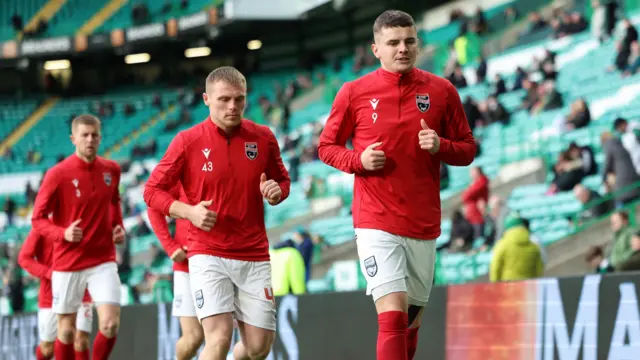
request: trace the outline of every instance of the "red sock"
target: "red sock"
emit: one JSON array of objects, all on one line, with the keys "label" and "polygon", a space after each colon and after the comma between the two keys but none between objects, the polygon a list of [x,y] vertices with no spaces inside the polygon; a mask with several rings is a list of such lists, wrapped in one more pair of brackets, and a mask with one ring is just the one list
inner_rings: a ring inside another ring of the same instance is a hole
[{"label": "red sock", "polygon": [[87,349],[83,351],[75,351],[75,360],[90,360],[90,354],[89,349]]},{"label": "red sock", "polygon": [[408,360],[413,360],[415,354],[417,349],[418,341],[418,329],[420,328],[411,328],[407,329],[407,342]]},{"label": "red sock", "polygon": [[389,311],[378,314],[378,322],[379,326],[377,344],[377,360],[407,360],[407,338],[408,314],[400,311]]},{"label": "red sock", "polygon": [[56,360],[74,360],[75,358],[74,351],[74,343],[66,344],[62,343],[59,339],[56,339],[54,346],[54,356]]},{"label": "red sock", "polygon": [[116,336],[109,338],[105,336],[99,331],[93,343],[93,353],[92,360],[108,360],[110,354],[115,344]]},{"label": "red sock", "polygon": [[45,357],[42,353],[40,346],[39,344],[36,348],[36,359],[39,360],[48,360],[53,358],[53,356]]}]

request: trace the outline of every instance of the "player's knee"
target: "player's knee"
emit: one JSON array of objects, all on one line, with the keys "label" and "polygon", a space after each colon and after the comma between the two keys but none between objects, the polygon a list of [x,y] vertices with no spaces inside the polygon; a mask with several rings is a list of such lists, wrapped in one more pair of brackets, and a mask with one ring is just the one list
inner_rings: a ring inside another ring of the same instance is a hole
[{"label": "player's knee", "polygon": [[105,337],[110,338],[116,336],[118,330],[119,324],[119,320],[117,316],[113,316],[106,319],[105,320],[100,322],[100,331]]},{"label": "player's knee", "polygon": [[46,358],[49,358],[53,356],[54,347],[54,343],[52,342],[41,342],[39,345],[41,354]]},{"label": "player's knee", "polygon": [[195,353],[202,344],[204,340],[204,336],[202,331],[195,330],[191,330],[183,333],[184,342],[189,352],[193,352]]},{"label": "player's knee", "polygon": [[269,343],[264,343],[264,344],[257,346],[253,346],[246,349],[247,351],[248,357],[252,360],[263,360],[267,358],[270,352],[271,348],[271,344]]},{"label": "player's knee", "polygon": [[227,351],[230,349],[231,345],[231,337],[221,336],[217,336],[205,342],[205,346],[208,348],[214,349],[216,353],[220,352],[222,350]]},{"label": "player's knee", "polygon": [[59,339],[65,344],[69,344],[73,342],[74,340],[75,332],[75,328],[72,326],[65,325],[61,325],[58,330],[58,339]]},{"label": "player's knee", "polygon": [[75,336],[74,345],[74,349],[79,352],[82,352],[88,349],[89,349],[89,337],[87,333],[81,331],[77,331]]}]

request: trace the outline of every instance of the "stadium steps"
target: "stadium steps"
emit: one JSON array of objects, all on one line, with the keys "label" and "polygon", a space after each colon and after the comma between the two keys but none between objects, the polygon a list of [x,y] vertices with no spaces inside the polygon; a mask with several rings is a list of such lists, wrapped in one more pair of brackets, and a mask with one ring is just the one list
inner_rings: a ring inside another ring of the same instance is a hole
[{"label": "stadium steps", "polygon": [[[33,30],[37,26],[40,19],[44,19],[48,21],[52,18],[67,1],[68,0],[49,0],[45,5],[41,7],[39,11],[29,20],[24,28],[26,30]],[[18,41],[22,39],[23,34],[21,31],[17,36]]]},{"label": "stadium steps", "polygon": [[105,157],[110,158],[113,152],[119,151],[121,147],[137,139],[140,135],[159,122],[163,120],[175,109],[175,105],[171,105],[159,113],[149,119],[146,123],[142,124],[140,128],[134,131],[120,140],[113,146],[105,151]]},{"label": "stadium steps", "polygon": [[78,31],[78,35],[89,35],[95,30],[103,25],[106,20],[107,20],[121,9],[129,0],[111,0],[99,11],[84,24]]},{"label": "stadium steps", "polygon": [[0,143],[0,154],[4,153],[9,148],[13,146],[30,130],[58,103],[59,99],[60,98],[54,97],[47,99],[41,104],[14,130]]}]

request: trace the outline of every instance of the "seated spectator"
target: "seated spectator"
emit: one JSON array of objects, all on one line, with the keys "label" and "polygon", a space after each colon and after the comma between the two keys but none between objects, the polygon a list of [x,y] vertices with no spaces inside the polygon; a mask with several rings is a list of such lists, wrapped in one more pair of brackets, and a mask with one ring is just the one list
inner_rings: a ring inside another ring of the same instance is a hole
[{"label": "seated spectator", "polygon": [[556,89],[554,81],[548,80],[543,83],[543,86],[538,87],[538,101],[531,107],[530,113],[533,115],[537,114],[542,111],[546,111],[561,108],[564,104],[562,95]]},{"label": "seated spectator", "polygon": [[544,20],[539,12],[531,12],[528,17],[528,22],[527,27],[523,34],[524,35],[532,34],[533,33],[539,30],[544,29],[548,26],[547,22]]},{"label": "seated spectator", "polygon": [[582,161],[572,159],[568,151],[564,151],[560,153],[557,163],[554,165],[553,170],[555,176],[548,192],[548,194],[554,194],[558,192],[570,191],[584,179],[584,172],[582,166]]},{"label": "seated spectator", "polygon": [[495,82],[493,91],[492,96],[496,97],[507,92],[506,85],[504,80],[501,76],[500,74],[496,74],[495,77]]},{"label": "seated spectator", "polygon": [[629,259],[633,255],[634,251],[631,246],[631,237],[638,231],[632,227],[629,222],[629,214],[625,211],[617,211],[611,216],[610,221],[611,230],[613,231],[613,240],[610,247],[611,251],[609,258],[611,265],[615,268],[617,268]]},{"label": "seated spectator", "polygon": [[442,162],[440,162],[440,190],[443,190],[449,187],[449,173],[447,165]]},{"label": "seated spectator", "polygon": [[569,146],[568,150],[570,158],[575,161],[579,160],[581,162],[583,170],[585,176],[596,175],[598,172],[598,168],[593,151],[590,146],[580,146],[573,142]]},{"label": "seated spectator", "polygon": [[487,73],[487,62],[485,57],[481,55],[480,60],[480,62],[478,67],[476,70],[477,83],[482,83],[485,81]]},{"label": "seated spectator", "polygon": [[603,201],[601,195],[595,191],[588,188],[582,184],[578,184],[573,188],[574,194],[585,210],[580,212],[579,217],[580,222],[598,218],[607,214],[615,208],[615,205],[612,200],[607,200]]},{"label": "seated spectator", "polygon": [[504,125],[508,125],[510,118],[510,114],[498,100],[495,96],[489,96],[486,101],[484,109],[487,111],[483,115],[484,119],[488,121],[488,123],[493,123],[498,122]]},{"label": "seated spectator", "polygon": [[478,120],[482,124],[482,115],[478,107],[478,103],[470,96],[467,96],[463,104],[463,107],[467,120],[472,131],[475,129],[478,124]]},{"label": "seated spectator", "polygon": [[529,232],[524,224],[523,220],[517,217],[510,217],[505,222],[505,231],[501,240],[497,242],[493,250],[493,255],[490,266],[490,282],[496,282],[501,281],[524,280],[543,276],[544,267],[539,246],[535,244],[531,241]]},{"label": "seated spectator", "polygon": [[636,122],[629,123],[626,119],[618,117],[614,122],[613,127],[614,132],[620,137],[623,146],[627,151],[631,157],[636,172],[640,174],[640,125]]},{"label": "seated spectator", "polygon": [[598,39],[602,43],[608,36],[606,29],[606,7],[602,4],[600,0],[592,0],[592,7],[593,11],[591,19],[591,32],[594,38]]},{"label": "seated spectator", "polygon": [[617,53],[613,65],[608,68],[608,71],[619,70],[617,71],[623,72],[627,69],[629,62],[629,58],[631,54],[631,44],[638,40],[638,33],[637,31],[629,19],[624,19],[622,22],[622,26],[624,30],[624,36],[621,40],[616,43],[616,49]]},{"label": "seated spectator", "polygon": [[522,101],[521,108],[531,111],[534,105],[538,102],[540,95],[539,87],[538,83],[527,78],[522,80],[522,87],[527,93]]},{"label": "seated spectator", "polygon": [[457,89],[467,88],[467,81],[463,73],[463,69],[460,65],[456,65],[454,69],[454,71],[448,79]]},{"label": "seated spectator", "polygon": [[614,271],[614,269],[604,255],[602,248],[599,245],[590,247],[585,256],[585,258],[589,266],[595,273],[600,274],[609,273]]},{"label": "seated spectator", "polygon": [[631,43],[631,48],[630,55],[628,59],[628,65],[626,69],[623,74],[623,77],[627,77],[633,75],[637,73],[638,69],[640,69],[640,46],[637,40]]},{"label": "seated spectator", "polygon": [[632,252],[628,259],[619,264],[615,269],[617,271],[640,271],[640,231],[637,231],[632,235],[630,244]]},{"label": "seated spectator", "polygon": [[567,130],[573,130],[582,128],[588,126],[591,120],[590,112],[586,101],[582,98],[575,100],[571,105],[571,109],[570,112],[567,116],[565,126]]},{"label": "seated spectator", "polygon": [[478,203],[481,201],[485,203],[488,201],[489,193],[489,180],[480,167],[475,166],[470,169],[471,183],[467,189],[463,192],[461,197],[465,210],[465,217],[474,228],[474,239],[481,237],[484,233],[484,217],[478,207]]},{"label": "seated spectator", "polygon": [[465,218],[461,210],[459,209],[453,212],[451,220],[451,230],[449,240],[448,242],[438,247],[437,250],[447,249],[451,252],[467,251],[472,247],[475,239],[474,234],[474,230],[472,226]]},{"label": "seated spectator", "polygon": [[524,80],[527,79],[528,75],[526,71],[521,67],[517,66],[515,73],[515,78],[514,83],[511,89],[511,91],[516,91],[522,89]]}]

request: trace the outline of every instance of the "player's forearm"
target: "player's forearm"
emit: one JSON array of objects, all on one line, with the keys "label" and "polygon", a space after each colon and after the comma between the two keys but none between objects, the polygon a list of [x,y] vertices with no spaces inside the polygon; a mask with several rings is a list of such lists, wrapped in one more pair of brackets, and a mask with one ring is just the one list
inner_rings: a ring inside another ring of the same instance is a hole
[{"label": "player's forearm", "polygon": [[149,218],[149,221],[153,230],[160,242],[163,248],[170,257],[175,251],[181,246],[171,237],[166,220],[164,215],[153,209],[148,209],[147,213]]},{"label": "player's forearm", "polygon": [[191,210],[192,210],[192,206],[177,200],[175,200],[170,205],[168,213],[170,217],[177,219],[189,219],[189,215]]},{"label": "player's forearm", "polygon": [[39,233],[45,236],[51,237],[55,239],[64,239],[64,235],[66,228],[58,226],[54,224],[48,219],[32,219],[32,225],[33,229]]},{"label": "player's forearm", "polygon": [[477,147],[473,138],[460,141],[452,141],[444,138],[440,138],[440,148],[438,152],[439,158],[446,164],[454,166],[467,166],[471,164],[475,158]]},{"label": "player's forearm", "polygon": [[351,150],[350,150],[343,146],[332,144],[334,145],[326,145],[320,144],[318,150],[320,160],[326,164],[344,172],[353,174],[357,173],[361,173],[365,170],[360,159],[361,153]]}]

